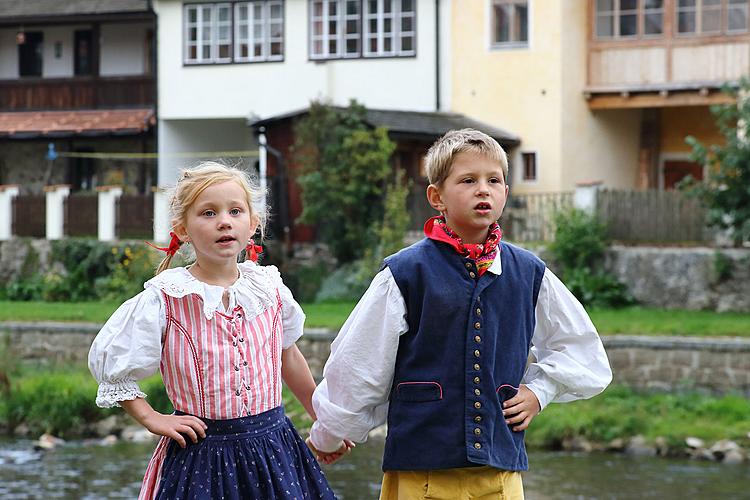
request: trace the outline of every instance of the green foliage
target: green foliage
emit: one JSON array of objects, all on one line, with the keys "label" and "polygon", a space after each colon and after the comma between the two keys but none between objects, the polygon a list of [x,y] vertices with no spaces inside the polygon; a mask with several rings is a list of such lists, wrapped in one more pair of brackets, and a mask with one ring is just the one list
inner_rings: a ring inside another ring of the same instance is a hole
[{"label": "green foliage", "polygon": [[724,139],[724,144],[705,145],[692,136],[687,136],[686,141],[692,148],[692,160],[708,167],[705,182],[687,182],[683,187],[698,197],[708,209],[708,223],[713,226],[728,230],[736,246],[740,246],[742,242],[750,240],[750,161],[750,80],[743,78],[737,89],[727,87],[723,90],[736,99],[736,103],[711,107],[712,112],[716,118],[716,123]]},{"label": "green foliage", "polygon": [[284,283],[289,287],[297,301],[302,302],[310,302],[314,301],[317,293],[326,277],[331,274],[326,264],[322,262],[317,262],[308,265],[289,267],[284,273]]},{"label": "green foliage", "polygon": [[385,181],[391,169],[390,159],[395,147],[384,128],[372,130],[365,121],[365,108],[353,101],[348,108],[339,109],[316,102],[311,103],[309,114],[298,122],[295,127],[296,140],[293,150],[295,159],[302,167],[298,181],[302,189],[303,212],[300,221],[310,224],[318,224],[320,238],[328,244],[334,256],[342,263],[349,262],[361,256],[364,250],[376,243],[376,236],[372,230],[372,224],[381,220],[383,212],[383,193]]},{"label": "green foliage", "polygon": [[728,257],[724,254],[718,251],[714,252],[713,266],[714,272],[717,282],[721,283],[731,278],[734,266],[732,259]]},{"label": "green foliage", "polygon": [[585,305],[592,307],[620,307],[634,303],[625,286],[603,269],[605,251],[608,245],[605,226],[596,217],[578,209],[558,212],[555,216],[555,239],[549,248],[558,272],[570,291]]},{"label": "green foliage", "polygon": [[[0,288],[0,300],[22,301],[79,302],[102,299],[108,301],[122,302],[143,290],[143,283],[153,276],[160,256],[154,251],[142,244],[119,243],[114,245],[91,239],[71,239],[52,241],[52,250],[49,263],[51,270],[43,274],[39,273],[26,275],[22,273],[22,277]],[[33,263],[35,258],[27,256],[27,261]],[[36,261],[38,267],[38,255]]]},{"label": "green foliage", "polygon": [[750,424],[750,401],[738,395],[709,396],[690,391],[669,394],[640,392],[624,386],[612,385],[601,395],[589,400],[563,404],[552,404],[535,418],[526,434],[526,443],[531,447],[556,448],[564,438],[583,436],[595,442],[607,442],[615,438],[626,438],[641,434],[651,441],[658,437],[665,437],[669,443],[683,443],[686,437],[693,436],[712,441],[723,439],[746,440],[746,430]]}]

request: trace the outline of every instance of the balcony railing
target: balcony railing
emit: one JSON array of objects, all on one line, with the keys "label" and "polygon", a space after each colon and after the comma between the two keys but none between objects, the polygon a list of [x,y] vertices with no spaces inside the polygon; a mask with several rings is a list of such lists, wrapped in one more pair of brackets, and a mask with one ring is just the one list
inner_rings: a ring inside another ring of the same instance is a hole
[{"label": "balcony railing", "polygon": [[153,106],[155,102],[155,84],[153,76],[137,76],[113,77],[79,77],[59,79],[43,78],[28,78],[12,80],[0,80],[0,111],[18,111],[84,109],[119,108]]}]

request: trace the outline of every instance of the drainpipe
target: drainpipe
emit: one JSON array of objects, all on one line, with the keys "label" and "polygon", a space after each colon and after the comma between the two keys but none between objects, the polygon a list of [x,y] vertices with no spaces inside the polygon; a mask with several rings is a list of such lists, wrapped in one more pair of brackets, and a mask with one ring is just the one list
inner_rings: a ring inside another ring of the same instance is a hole
[{"label": "drainpipe", "polygon": [[440,87],[440,0],[435,0],[435,80],[436,84],[435,94],[436,98],[435,105],[436,111],[440,111],[441,104]]}]

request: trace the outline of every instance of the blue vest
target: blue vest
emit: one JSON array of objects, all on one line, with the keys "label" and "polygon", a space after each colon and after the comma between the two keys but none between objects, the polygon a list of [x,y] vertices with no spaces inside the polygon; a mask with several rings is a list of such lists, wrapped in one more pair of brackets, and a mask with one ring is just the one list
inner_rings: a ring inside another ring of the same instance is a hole
[{"label": "blue vest", "polygon": [[501,409],[503,401],[515,395],[524,373],[535,325],[535,307],[545,268],[544,263],[530,252],[506,243],[501,243],[502,274],[498,276],[486,271],[478,280],[475,261],[460,256],[447,244],[425,239],[385,259],[385,265],[390,269],[406,303],[409,331],[400,337],[388,414],[388,428],[382,470],[432,470],[487,465],[500,469],[513,471],[526,470],[528,465],[523,432],[513,432],[504,421]]}]

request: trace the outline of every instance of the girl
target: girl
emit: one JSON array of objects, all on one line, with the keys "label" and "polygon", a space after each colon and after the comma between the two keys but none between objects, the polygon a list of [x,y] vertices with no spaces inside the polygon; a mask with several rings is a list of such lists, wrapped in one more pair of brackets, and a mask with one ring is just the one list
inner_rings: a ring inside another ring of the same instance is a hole
[{"label": "girl", "polygon": [[[145,290],[124,303],[106,323],[92,344],[88,366],[99,383],[97,405],[103,407],[120,406],[143,426],[162,437],[148,465],[139,498],[195,499],[242,498],[336,498],[314,458],[283,413],[281,378],[315,420],[311,399],[315,384],[307,364],[294,342],[301,336],[305,317],[274,266],[259,266],[252,262],[237,263],[239,253],[247,247],[248,256],[256,255],[251,239],[260,225],[260,216],[252,209],[254,187],[242,171],[208,161],[197,168],[183,171],[170,202],[172,238],[156,276],[144,285]],[[158,413],[148,404],[136,381],[155,373],[160,368],[168,395],[176,411],[171,416]],[[193,246],[196,260],[191,266],[167,269],[175,252],[185,242]],[[340,451],[324,458],[329,462],[349,449],[343,442]]]}]

